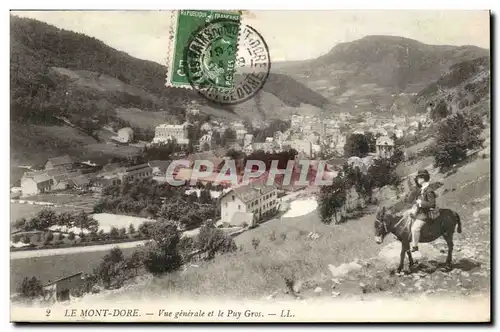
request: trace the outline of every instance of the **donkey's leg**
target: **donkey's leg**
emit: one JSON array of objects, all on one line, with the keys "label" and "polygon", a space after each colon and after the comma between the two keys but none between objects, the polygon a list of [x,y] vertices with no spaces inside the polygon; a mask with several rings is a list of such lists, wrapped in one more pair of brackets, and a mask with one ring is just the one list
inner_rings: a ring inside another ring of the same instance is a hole
[{"label": "donkey's leg", "polygon": [[397,270],[397,273],[399,273],[403,270],[404,266],[405,254],[406,250],[409,250],[406,248],[409,248],[409,243],[407,246],[405,243],[401,242],[401,249],[400,258],[400,262],[399,266]]},{"label": "donkey's leg", "polygon": [[446,260],[445,271],[451,271],[452,269],[452,254],[454,245],[453,242],[453,233],[446,233],[444,236],[445,241],[447,242],[448,250],[447,258]]},{"label": "donkey's leg", "polygon": [[414,263],[412,255],[410,250],[407,250],[406,252],[408,256],[409,262],[410,269],[414,264]]}]

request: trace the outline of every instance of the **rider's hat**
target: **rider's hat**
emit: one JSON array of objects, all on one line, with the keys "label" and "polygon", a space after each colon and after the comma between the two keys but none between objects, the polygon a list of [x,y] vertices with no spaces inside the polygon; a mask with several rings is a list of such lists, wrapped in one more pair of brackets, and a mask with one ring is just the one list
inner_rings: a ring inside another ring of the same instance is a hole
[{"label": "rider's hat", "polygon": [[417,180],[419,178],[423,178],[427,183],[430,179],[430,175],[428,171],[424,169],[418,171],[416,176],[415,179],[414,179],[417,186],[418,187],[420,187]]}]

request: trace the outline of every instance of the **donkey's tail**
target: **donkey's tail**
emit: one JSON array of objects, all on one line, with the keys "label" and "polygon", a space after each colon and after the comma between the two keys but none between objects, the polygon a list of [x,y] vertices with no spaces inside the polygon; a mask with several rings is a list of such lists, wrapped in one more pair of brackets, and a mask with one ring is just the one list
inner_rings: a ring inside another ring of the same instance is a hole
[{"label": "donkey's tail", "polygon": [[456,229],[458,233],[461,233],[462,232],[461,221],[459,214],[455,212],[455,214],[457,218],[457,229]]}]

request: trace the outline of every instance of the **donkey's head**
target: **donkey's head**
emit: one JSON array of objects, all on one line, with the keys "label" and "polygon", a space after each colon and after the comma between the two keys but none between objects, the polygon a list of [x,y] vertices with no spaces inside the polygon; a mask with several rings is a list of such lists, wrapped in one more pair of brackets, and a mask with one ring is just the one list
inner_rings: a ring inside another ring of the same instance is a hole
[{"label": "donkey's head", "polygon": [[388,231],[387,226],[385,222],[386,212],[386,208],[383,206],[377,209],[374,225],[375,233],[375,239],[376,243],[381,244],[388,233]]}]

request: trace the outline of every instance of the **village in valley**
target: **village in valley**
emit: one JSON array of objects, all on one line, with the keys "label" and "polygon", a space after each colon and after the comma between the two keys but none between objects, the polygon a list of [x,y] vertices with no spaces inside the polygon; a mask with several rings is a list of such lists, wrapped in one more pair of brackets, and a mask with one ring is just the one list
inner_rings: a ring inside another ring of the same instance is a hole
[{"label": "village in valley", "polygon": [[[251,114],[235,109],[218,108],[181,89],[165,89],[162,73],[150,87],[151,63],[145,63],[142,71],[113,73],[69,61],[68,70],[59,62],[52,63],[38,87],[49,90],[36,99],[20,88],[12,107],[11,130],[14,136],[11,160],[10,216],[11,302],[49,304],[152,295],[167,299],[170,295],[257,298],[266,300],[388,295],[405,298],[416,294],[437,295],[453,293],[464,295],[489,293],[490,261],[490,129],[489,56],[487,50],[471,46],[471,52],[459,51],[446,68],[431,70],[418,84],[395,88],[373,88],[374,82],[354,83],[327,102],[309,88],[315,84],[302,84],[297,73],[284,76],[283,69],[267,84],[282,84],[286,92],[262,89],[258,105]],[[373,225],[378,208],[382,206],[399,215],[416,201],[414,174],[428,169],[441,206],[459,211],[464,224],[464,233],[455,241],[455,270],[447,275],[437,269],[447,246],[442,242],[422,245],[422,258],[414,275],[396,275],[393,269],[400,256],[400,247],[391,239],[382,247],[373,242]],[[355,49],[365,41],[368,52],[380,44],[413,45],[434,47],[404,38],[369,36],[353,43]],[[262,174],[245,183],[248,161],[260,161],[267,167]],[[13,22],[15,37],[31,30],[24,27],[42,23],[18,17]],[[230,163],[236,166],[238,184],[218,178]],[[306,183],[299,183],[300,161],[308,161]],[[383,94],[386,102],[379,103],[363,94]],[[37,146],[36,130],[49,137]],[[317,174],[330,181],[328,185],[316,185]],[[75,139],[69,143],[57,137],[59,132]],[[85,35],[67,37],[80,38],[97,48]],[[214,166],[209,173],[201,161]],[[169,179],[180,181],[183,185],[172,185]],[[291,182],[287,182],[287,170],[292,172]],[[55,27],[39,25],[41,31]],[[19,37],[18,44],[31,42]],[[129,61],[143,61],[126,55]],[[43,79],[59,82],[53,86]],[[22,88],[24,80],[15,81]],[[51,102],[39,103],[41,97]]]}]

